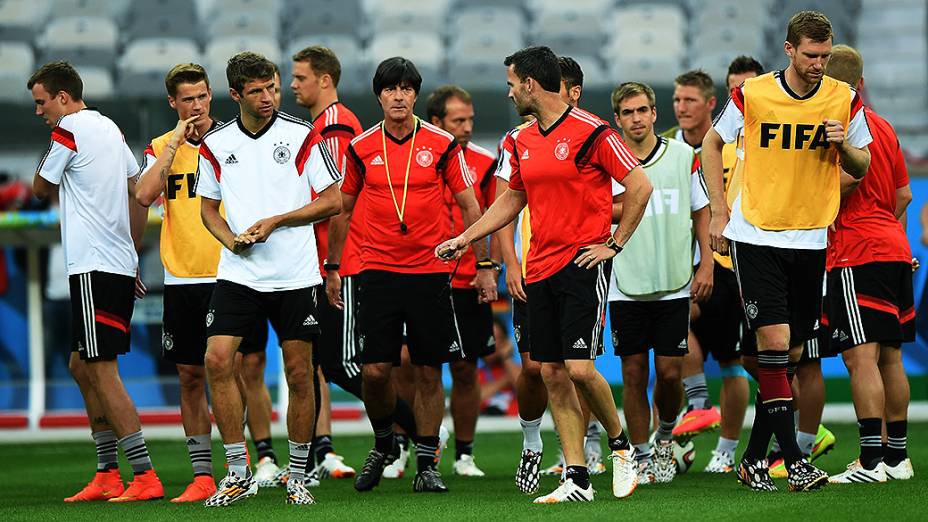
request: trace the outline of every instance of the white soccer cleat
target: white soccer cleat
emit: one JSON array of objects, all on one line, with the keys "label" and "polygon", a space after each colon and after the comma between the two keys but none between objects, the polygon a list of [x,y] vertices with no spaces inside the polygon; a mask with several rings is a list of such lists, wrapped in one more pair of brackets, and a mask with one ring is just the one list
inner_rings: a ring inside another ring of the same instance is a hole
[{"label": "white soccer cleat", "polygon": [[474,458],[472,455],[464,454],[453,464],[453,471],[455,475],[470,477],[484,477],[485,473],[476,466]]},{"label": "white soccer cleat", "polygon": [[263,488],[276,487],[280,485],[275,479],[276,476],[280,470],[276,463],[269,457],[264,457],[258,461],[255,472],[254,478],[257,483],[258,487]]},{"label": "white soccer cleat", "polygon": [[286,503],[296,505],[308,505],[315,504],[316,501],[303,482],[295,480],[288,482],[286,486],[287,492]]},{"label": "white soccer cleat", "polygon": [[386,479],[398,479],[403,477],[410,453],[408,449],[400,446],[400,454],[395,460],[383,468],[382,477]]},{"label": "white soccer cleat", "polygon": [[828,482],[836,484],[865,483],[881,483],[887,481],[887,475],[882,463],[876,465],[873,470],[868,470],[861,465],[858,459],[848,465],[846,471],[834,476],[829,477]]},{"label": "white soccer cleat", "polygon": [[894,466],[889,466],[884,462],[882,465],[888,480],[907,480],[914,477],[914,470],[910,459],[906,458]]},{"label": "white soccer cleat", "polygon": [[669,440],[656,441],[653,447],[654,475],[656,483],[670,483],[676,475],[677,469],[673,454],[673,442]]},{"label": "white soccer cleat", "polygon": [[727,452],[716,450],[712,450],[712,458],[709,463],[703,471],[709,473],[714,473],[723,474],[732,472],[734,469],[734,459],[733,455]]},{"label": "white soccer cleat", "polygon": [[550,494],[538,497],[532,501],[536,504],[549,504],[569,502],[590,502],[594,500],[595,492],[591,484],[587,489],[581,489],[574,483],[572,479],[566,479],[561,485]]},{"label": "white soccer cleat", "polygon": [[630,496],[634,491],[638,484],[638,466],[635,460],[633,450],[616,450],[609,456],[613,463],[613,476],[612,485],[613,495],[617,498],[624,498]]},{"label": "white soccer cleat", "polygon": [[354,469],[348,466],[343,463],[344,458],[330,451],[325,457],[321,463],[317,466],[315,470],[319,477],[324,479],[329,477],[337,479],[354,477],[356,473]]},{"label": "white soccer cleat", "polygon": [[605,473],[606,467],[602,460],[602,453],[594,449],[586,452],[586,463],[590,475],[597,475]]},{"label": "white soccer cleat", "polygon": [[638,485],[641,486],[654,484],[657,480],[656,477],[655,466],[652,457],[643,461],[638,461],[636,467],[636,472],[638,476]]},{"label": "white soccer cleat", "polygon": [[218,507],[227,506],[234,503],[256,495],[258,492],[258,487],[257,483],[252,476],[246,477],[238,477],[230,472],[226,477],[222,479],[215,493],[204,502],[204,507]]}]

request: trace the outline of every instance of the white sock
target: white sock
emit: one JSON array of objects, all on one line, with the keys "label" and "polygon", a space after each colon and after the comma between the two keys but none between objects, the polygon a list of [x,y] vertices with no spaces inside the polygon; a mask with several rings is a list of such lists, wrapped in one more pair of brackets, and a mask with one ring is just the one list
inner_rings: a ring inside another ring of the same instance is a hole
[{"label": "white sock", "polygon": [[731,440],[720,436],[716,447],[716,451],[720,452],[724,452],[734,456],[739,441],[737,439]]},{"label": "white sock", "polygon": [[797,434],[797,442],[800,450],[805,457],[811,455],[815,442],[817,434],[813,433],[807,433],[800,431]]},{"label": "white sock", "polygon": [[540,453],[543,449],[543,443],[540,432],[542,417],[534,420],[525,420],[520,417],[520,422],[523,434],[523,450],[529,450]]}]

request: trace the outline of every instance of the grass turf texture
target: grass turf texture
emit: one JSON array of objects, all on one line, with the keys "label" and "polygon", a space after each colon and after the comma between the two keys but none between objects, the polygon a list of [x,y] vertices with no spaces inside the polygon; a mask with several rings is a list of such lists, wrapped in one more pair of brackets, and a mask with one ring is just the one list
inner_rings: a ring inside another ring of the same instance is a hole
[{"label": "grass turf texture", "polygon": [[[737,484],[733,473],[721,476],[702,473],[717,439],[717,433],[697,437],[697,459],[689,473],[677,477],[672,484],[641,487],[628,499],[620,500],[611,497],[611,464],[608,473],[592,478],[597,494],[595,503],[537,506],[515,489],[513,475],[521,446],[520,433],[478,434],[475,452],[478,464],[488,475],[480,480],[452,476],[453,447],[447,449],[441,468],[451,492],[445,495],[411,493],[414,455],[403,480],[383,480],[375,491],[362,494],[353,491],[353,481],[327,479],[313,492],[319,504],[312,506],[287,506],[282,489],[262,489],[257,496],[227,508],[206,508],[198,504],[173,505],[166,500],[118,505],[103,503],[64,504],[61,499],[74,493],[90,479],[96,461],[90,439],[85,443],[0,444],[0,458],[5,472],[0,475],[0,513],[4,522],[20,520],[158,520],[183,519],[212,520],[277,520],[296,514],[315,519],[396,520],[526,520],[555,515],[621,519],[734,520],[782,519],[799,520],[923,520],[928,506],[928,448],[921,443],[928,439],[928,423],[909,424],[909,453],[917,473],[913,480],[869,485],[828,485],[824,490],[802,494],[786,492],[786,480],[778,480],[779,493],[754,493]],[[148,443],[168,498],[179,494],[192,477],[184,442],[154,441]],[[857,433],[855,425],[831,425],[839,443],[836,449],[816,463],[830,473],[838,473],[858,454]],[[336,448],[349,465],[359,469],[373,438],[343,435],[335,438]],[[545,433],[545,466],[551,465],[558,454],[553,433]],[[558,485],[555,477],[542,477],[540,494],[548,493]],[[218,456],[217,477],[224,475],[221,444],[215,443],[212,451]],[[276,439],[275,446],[285,460],[286,440]],[[129,476],[129,465],[122,459],[123,478]],[[746,444],[747,432],[741,438]]]}]

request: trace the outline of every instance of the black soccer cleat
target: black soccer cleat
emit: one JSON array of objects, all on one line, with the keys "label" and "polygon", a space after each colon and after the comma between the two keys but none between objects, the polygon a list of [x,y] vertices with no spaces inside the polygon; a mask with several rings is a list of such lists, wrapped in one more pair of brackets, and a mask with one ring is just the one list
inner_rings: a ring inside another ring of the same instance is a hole
[{"label": "black soccer cleat", "polygon": [[386,462],[387,456],[376,449],[372,449],[369,453],[360,472],[355,480],[354,487],[357,491],[362,492],[373,490],[379,484]]},{"label": "black soccer cleat", "polygon": [[828,474],[812,465],[805,459],[801,459],[792,464],[787,468],[788,476],[788,483],[789,491],[794,492],[799,492],[810,491],[822,488],[828,483]]},{"label": "black soccer cleat", "polygon": [[766,459],[754,460],[742,459],[738,469],[737,478],[740,483],[755,491],[777,491],[777,487],[769,475],[768,464]]},{"label": "black soccer cleat", "polygon": [[442,481],[441,475],[437,470],[429,468],[418,472],[415,476],[413,482],[413,492],[419,492],[447,493],[449,491]]}]

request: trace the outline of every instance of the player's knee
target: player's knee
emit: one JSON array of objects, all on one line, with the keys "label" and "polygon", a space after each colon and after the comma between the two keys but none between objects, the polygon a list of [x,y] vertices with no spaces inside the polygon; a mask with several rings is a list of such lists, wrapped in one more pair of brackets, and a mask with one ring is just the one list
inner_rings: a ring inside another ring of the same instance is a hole
[{"label": "player's knee", "polygon": [[622,374],[624,386],[634,388],[647,387],[649,376],[648,367],[635,359],[631,358],[622,358]]},{"label": "player's knee", "polygon": [[240,369],[240,373],[245,383],[249,385],[263,384],[265,367],[265,361],[263,355],[254,354],[250,354],[242,357]]},{"label": "player's knee", "polygon": [[543,378],[541,373],[542,367],[541,363],[528,359],[524,359],[521,369],[521,375],[525,378],[540,382]]},{"label": "player's knee", "polygon": [[585,386],[593,382],[597,376],[597,372],[592,363],[588,364],[569,364],[567,368],[570,378],[576,385]]},{"label": "player's knee", "polygon": [[780,351],[785,352],[790,349],[789,342],[789,331],[781,328],[764,327],[759,329],[756,334],[757,336],[758,350],[765,351]]},{"label": "player's knee", "polygon": [[561,383],[566,382],[569,378],[566,368],[562,365],[556,364],[542,364],[540,370],[540,374],[544,383]]},{"label": "player's knee", "polygon": [[193,393],[203,391],[205,384],[205,372],[203,367],[199,366],[178,365],[178,374],[181,393]]},{"label": "player's knee", "polygon": [[208,374],[211,379],[220,378],[228,378],[232,377],[234,362],[234,358],[223,352],[216,350],[207,350],[204,359],[204,365]]},{"label": "player's knee", "polygon": [[472,386],[477,384],[477,370],[476,365],[468,361],[463,360],[454,362],[450,366],[452,378],[455,385]]},{"label": "player's knee", "polygon": [[661,385],[667,387],[667,389],[672,389],[680,383],[681,379],[681,368],[677,365],[671,365],[661,369],[657,376],[661,383]]},{"label": "player's knee", "polygon": [[80,357],[75,355],[70,358],[68,366],[69,371],[75,381],[80,384],[90,384],[89,376],[87,371],[86,364]]},{"label": "player's knee", "polygon": [[363,383],[366,388],[375,388],[379,389],[388,386],[390,379],[390,371],[380,365],[365,364],[362,368],[362,373]]}]

